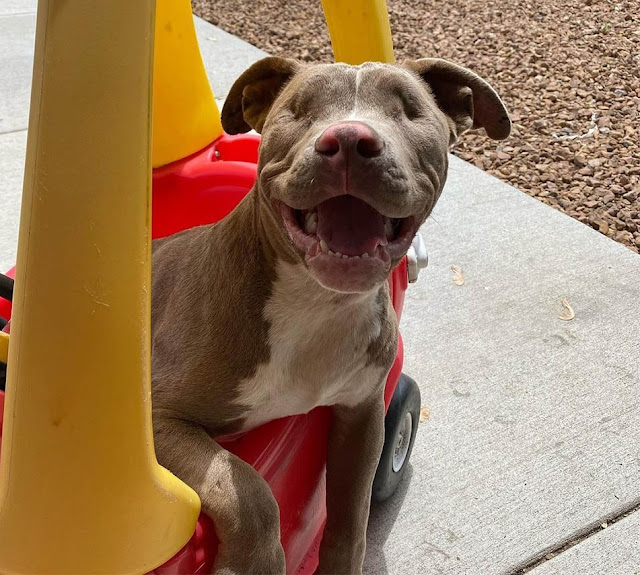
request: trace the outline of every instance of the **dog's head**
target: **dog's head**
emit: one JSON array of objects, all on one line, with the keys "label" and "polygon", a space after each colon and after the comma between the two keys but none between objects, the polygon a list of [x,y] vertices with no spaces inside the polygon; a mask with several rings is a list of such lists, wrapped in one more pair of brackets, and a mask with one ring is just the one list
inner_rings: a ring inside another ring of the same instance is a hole
[{"label": "dog's head", "polygon": [[470,71],[440,59],[422,59],[399,65],[371,63],[355,66],[340,64],[305,66],[293,60],[273,57],[261,60],[244,72],[232,87],[222,111],[222,124],[230,135],[254,129],[262,134],[259,164],[259,191],[278,226],[277,233],[285,237],[288,254],[303,262],[313,277],[324,287],[341,292],[365,292],[381,284],[407,251],[415,234],[432,210],[446,181],[448,148],[464,130],[481,126],[493,140],[507,138],[511,126],[505,106],[490,85]]}]

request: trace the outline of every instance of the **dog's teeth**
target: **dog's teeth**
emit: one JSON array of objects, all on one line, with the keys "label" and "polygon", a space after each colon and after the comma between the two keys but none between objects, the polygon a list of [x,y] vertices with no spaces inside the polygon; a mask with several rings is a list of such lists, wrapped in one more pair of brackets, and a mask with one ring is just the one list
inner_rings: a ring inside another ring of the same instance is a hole
[{"label": "dog's teeth", "polygon": [[361,255],[361,258],[366,259],[364,258],[368,258],[370,257],[368,253],[365,253]]},{"label": "dog's teeth", "polygon": [[342,255],[340,252],[336,252],[332,255],[334,255],[339,258],[343,256]]},{"label": "dog's teeth", "polygon": [[342,259],[349,259],[350,256],[349,256],[345,254],[343,254],[342,257]]},{"label": "dog's teeth", "polygon": [[390,218],[386,217],[384,219],[384,228],[385,234],[387,238],[391,238],[393,235],[393,224]]},{"label": "dog's teeth", "polygon": [[353,256],[350,256],[357,259],[360,259],[361,256],[357,255]]},{"label": "dog's teeth", "polygon": [[322,252],[327,253],[329,252],[328,246],[324,240],[320,240],[319,244],[322,251]]},{"label": "dog's teeth", "polygon": [[317,212],[311,212],[306,214],[305,219],[305,232],[311,234],[315,234],[317,230]]}]

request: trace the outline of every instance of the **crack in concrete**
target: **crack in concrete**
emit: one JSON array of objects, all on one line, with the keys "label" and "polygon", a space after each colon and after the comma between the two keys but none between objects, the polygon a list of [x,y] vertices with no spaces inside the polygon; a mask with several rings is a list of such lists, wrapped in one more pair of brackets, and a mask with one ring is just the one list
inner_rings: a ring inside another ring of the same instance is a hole
[{"label": "crack in concrete", "polygon": [[548,547],[526,560],[516,567],[504,573],[503,575],[524,575],[530,572],[537,567],[558,556],[573,547],[581,543],[587,539],[609,528],[614,524],[640,510],[640,498],[635,500],[626,506],[577,531],[566,539],[554,545]]},{"label": "crack in concrete", "polygon": [[19,128],[15,129],[11,129],[6,131],[0,131],[0,136],[17,133],[22,132],[26,132],[27,130],[27,128]]}]

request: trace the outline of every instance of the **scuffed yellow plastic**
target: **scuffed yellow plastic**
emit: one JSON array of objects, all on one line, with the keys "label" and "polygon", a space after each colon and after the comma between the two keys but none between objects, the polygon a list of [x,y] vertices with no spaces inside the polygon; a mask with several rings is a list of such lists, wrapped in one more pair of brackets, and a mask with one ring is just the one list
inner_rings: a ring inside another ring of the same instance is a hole
[{"label": "scuffed yellow plastic", "polygon": [[390,63],[395,62],[387,8],[385,0],[321,0],[330,35],[335,61],[356,65],[369,61],[376,61]]},{"label": "scuffed yellow plastic", "polygon": [[35,61],[13,310],[0,474],[0,572],[4,574],[128,574],[148,572],[174,555],[192,536],[200,506],[197,494],[156,463],[153,446],[150,404],[150,117],[153,22],[153,0],[93,0],[89,1],[41,0],[38,7]]},{"label": "scuffed yellow plastic", "polygon": [[220,120],[220,115],[204,67],[199,49],[189,0],[157,0],[154,61],[153,126],[153,167],[158,167],[183,158],[201,149],[221,135],[223,131]]},{"label": "scuffed yellow plastic", "polygon": [[0,331],[0,361],[6,363],[7,363],[9,343],[9,334]]}]

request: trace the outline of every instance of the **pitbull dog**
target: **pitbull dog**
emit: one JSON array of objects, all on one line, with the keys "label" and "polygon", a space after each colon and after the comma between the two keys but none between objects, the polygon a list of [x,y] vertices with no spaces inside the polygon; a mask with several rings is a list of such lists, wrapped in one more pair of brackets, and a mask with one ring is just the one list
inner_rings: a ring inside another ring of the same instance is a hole
[{"label": "pitbull dog", "polygon": [[422,59],[399,65],[368,63],[361,65],[303,65],[291,59],[268,57],[251,66],[233,85],[222,111],[223,126],[230,135],[254,129],[262,134],[256,185],[234,211],[219,223],[187,230],[153,244],[152,316],[153,420],[157,460],[198,492],[205,512],[213,519],[221,543],[214,570],[227,573],[285,573],[285,561],[279,535],[279,509],[267,484],[251,467],[219,446],[214,437],[248,430],[275,418],[308,412],[317,406],[333,406],[327,465],[327,517],[317,573],[362,573],[372,483],[384,438],[383,388],[397,350],[398,328],[386,281],[439,198],[447,175],[449,146],[469,127],[483,128],[491,139],[507,138],[511,126],[505,106],[490,85],[470,71],[441,59]]}]

